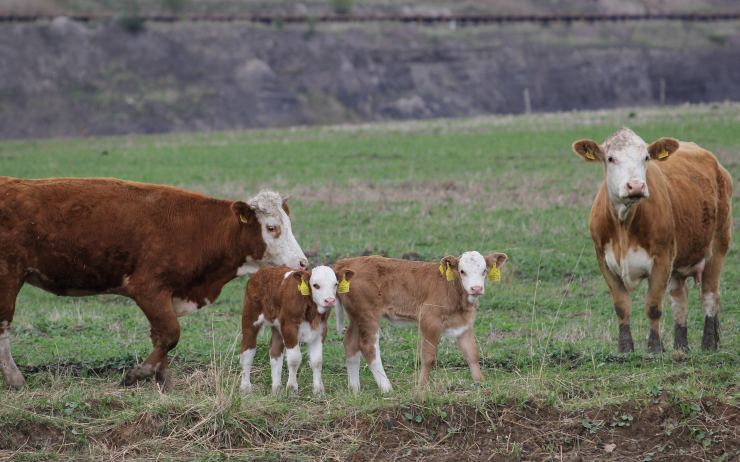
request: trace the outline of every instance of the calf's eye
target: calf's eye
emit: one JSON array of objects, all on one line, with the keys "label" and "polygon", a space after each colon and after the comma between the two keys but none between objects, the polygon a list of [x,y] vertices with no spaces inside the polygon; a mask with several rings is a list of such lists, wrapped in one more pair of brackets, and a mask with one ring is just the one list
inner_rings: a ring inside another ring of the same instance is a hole
[{"label": "calf's eye", "polygon": [[313,284],[313,287],[318,290],[319,288],[320,290],[320,286],[317,284]]},{"label": "calf's eye", "polygon": [[463,276],[464,275],[467,273],[463,270],[460,270],[460,272]]},{"label": "calf's eye", "polygon": [[645,161],[649,161],[650,157],[649,159],[649,156],[646,156],[645,159]]},{"label": "calf's eye", "polygon": [[610,156],[607,158],[608,162],[612,163],[614,162],[614,158],[611,156]]}]

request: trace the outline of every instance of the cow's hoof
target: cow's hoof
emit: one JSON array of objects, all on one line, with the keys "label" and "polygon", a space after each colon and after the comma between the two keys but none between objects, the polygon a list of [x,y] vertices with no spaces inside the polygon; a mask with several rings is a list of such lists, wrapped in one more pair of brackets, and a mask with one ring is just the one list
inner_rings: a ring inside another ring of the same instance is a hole
[{"label": "cow's hoof", "polygon": [[659,334],[651,329],[648,339],[648,350],[650,353],[657,354],[663,353],[665,351],[662,344]]},{"label": "cow's hoof", "polygon": [[719,320],[717,316],[705,316],[704,333],[703,331],[702,348],[704,350],[717,350],[719,342]]},{"label": "cow's hoof", "polygon": [[675,327],[674,342],[674,349],[678,349],[688,351],[689,349],[687,335],[687,326],[682,326],[676,323]]},{"label": "cow's hoof", "polygon": [[171,373],[169,369],[164,369],[157,372],[155,376],[157,384],[162,392],[165,393],[171,392],[174,388],[174,380]]},{"label": "cow's hoof", "polygon": [[124,386],[131,386],[135,385],[140,381],[150,378],[154,373],[152,366],[148,365],[142,365],[129,370],[124,378],[122,382]]},{"label": "cow's hoof", "polygon": [[619,333],[618,348],[619,353],[630,353],[634,351],[634,343],[631,334],[630,325],[620,325],[619,329]]}]

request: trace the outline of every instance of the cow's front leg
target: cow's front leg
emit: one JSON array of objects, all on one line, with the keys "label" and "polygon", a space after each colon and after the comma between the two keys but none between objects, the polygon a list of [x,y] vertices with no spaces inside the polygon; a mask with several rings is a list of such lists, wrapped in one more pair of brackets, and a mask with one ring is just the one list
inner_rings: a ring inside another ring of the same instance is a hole
[{"label": "cow's front leg", "polygon": [[604,262],[603,258],[599,258],[599,265],[602,273],[609,288],[612,299],[615,312],[618,318],[619,327],[618,350],[621,353],[629,353],[634,351],[634,344],[631,333],[630,325],[632,306],[630,295],[621,279],[611,272]]},{"label": "cow's front leg", "polygon": [[671,272],[671,264],[665,260],[669,259],[655,257],[652,269],[648,278],[649,283],[645,303],[645,309],[649,322],[648,349],[650,353],[662,353],[664,350],[660,336],[660,330],[662,314],[662,305]]},{"label": "cow's front leg", "polygon": [[473,326],[472,325],[457,338],[457,343],[470,369],[473,381],[478,382],[483,381],[483,376],[481,372],[479,363],[480,361],[479,351],[473,331]]},{"label": "cow's front leg", "polygon": [[127,386],[154,375],[158,384],[164,392],[172,389],[172,379],[168,369],[168,352],[176,346],[179,340],[180,328],[178,320],[172,305],[171,293],[163,292],[151,297],[135,297],[136,301],[148,319],[151,327],[151,338],[153,346],[153,351],[142,364],[128,371],[123,382]]}]

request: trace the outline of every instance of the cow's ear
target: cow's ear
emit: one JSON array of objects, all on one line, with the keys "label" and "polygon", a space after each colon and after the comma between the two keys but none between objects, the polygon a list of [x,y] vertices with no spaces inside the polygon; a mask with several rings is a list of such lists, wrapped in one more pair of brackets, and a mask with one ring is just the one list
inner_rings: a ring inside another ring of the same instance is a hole
[{"label": "cow's ear", "polygon": [[603,161],[604,157],[603,151],[599,145],[594,141],[589,139],[585,139],[574,142],[572,146],[573,151],[587,161]]},{"label": "cow's ear", "polygon": [[648,151],[652,159],[661,160],[665,160],[674,152],[679,148],[679,143],[676,139],[670,138],[660,138],[648,146]]},{"label": "cow's ear", "polygon": [[236,201],[231,204],[231,208],[236,218],[240,223],[247,224],[257,220],[254,210],[245,203],[241,201]]},{"label": "cow's ear", "polygon": [[287,215],[290,215],[290,210],[288,204],[288,200],[290,197],[291,196],[286,196],[283,200],[281,205],[283,210],[284,210]]},{"label": "cow's ear", "polygon": [[459,259],[458,257],[450,256],[446,256],[442,258],[441,263],[445,265],[448,265],[453,268],[457,269],[459,263]]},{"label": "cow's ear", "polygon": [[493,252],[485,257],[486,266],[490,269],[495,266],[497,268],[501,268],[507,260],[508,258],[505,253],[497,252]]}]

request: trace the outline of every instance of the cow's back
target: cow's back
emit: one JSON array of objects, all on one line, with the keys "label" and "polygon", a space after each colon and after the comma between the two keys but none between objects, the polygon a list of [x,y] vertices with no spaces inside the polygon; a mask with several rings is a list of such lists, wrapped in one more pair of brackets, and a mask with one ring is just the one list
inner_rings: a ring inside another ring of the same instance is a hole
[{"label": "cow's back", "polygon": [[156,260],[162,265],[177,266],[178,249],[185,249],[194,242],[195,222],[208,219],[207,204],[216,200],[174,188],[110,179],[88,179],[56,178],[36,180],[6,178],[0,179],[0,240],[7,260],[29,273],[28,282],[57,294],[74,295],[123,290],[124,278],[149,259]]},{"label": "cow's back", "polygon": [[711,251],[708,250],[717,236],[717,231],[727,226],[729,218],[729,202],[731,194],[731,177],[712,154],[694,143],[681,142],[679,148],[665,161],[656,163],[665,177],[676,231],[676,254],[675,267],[681,267],[695,264]]}]

